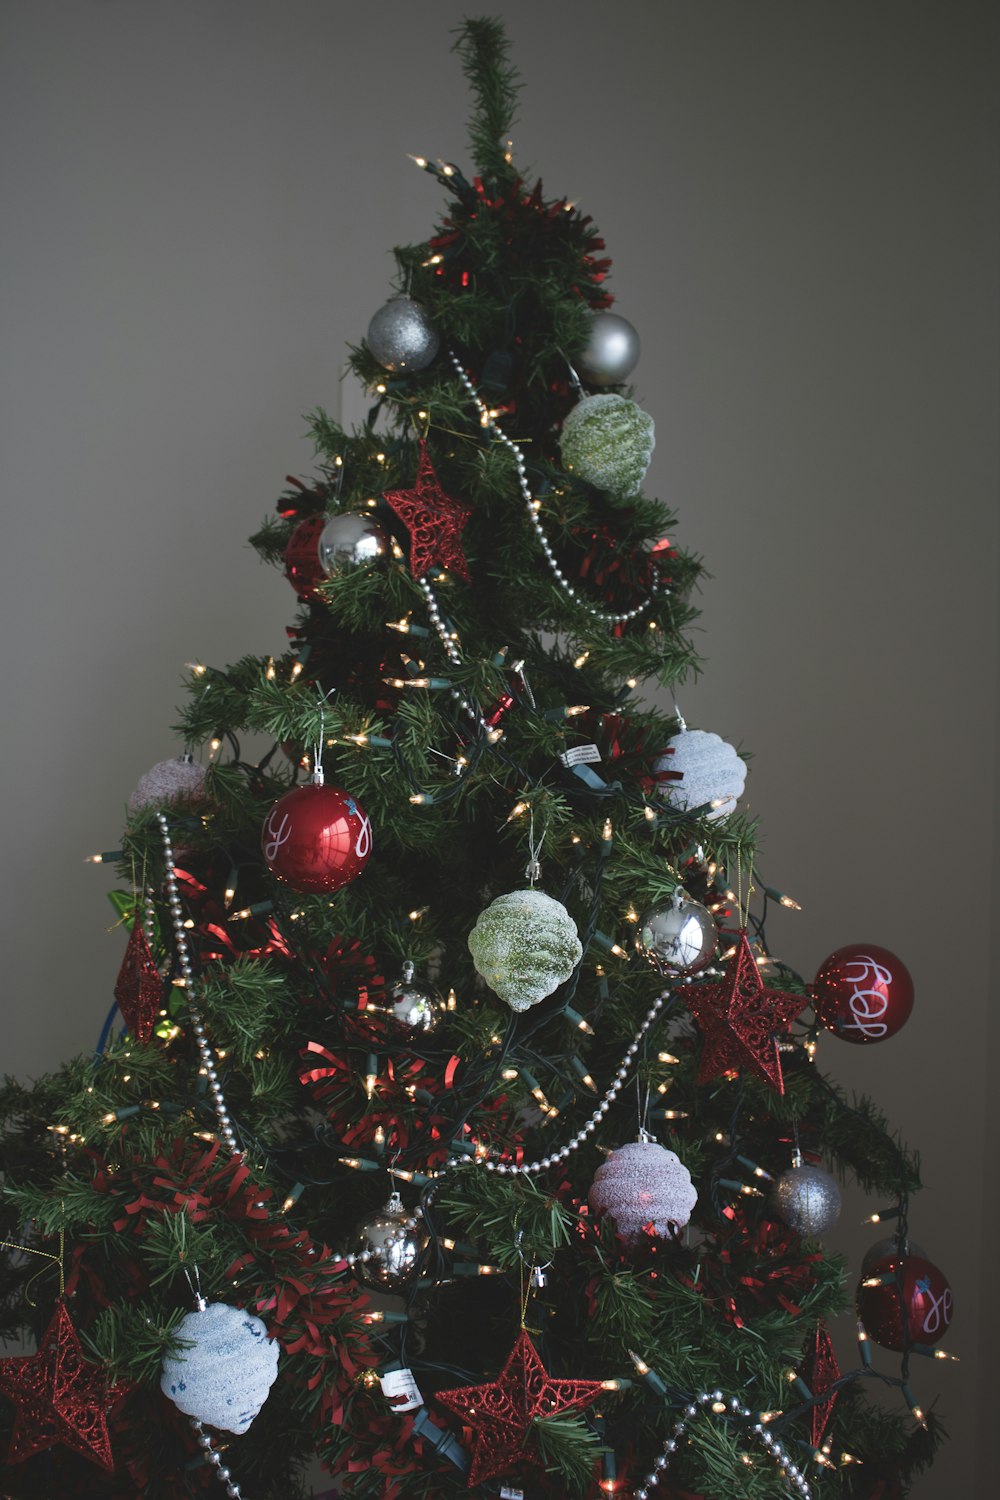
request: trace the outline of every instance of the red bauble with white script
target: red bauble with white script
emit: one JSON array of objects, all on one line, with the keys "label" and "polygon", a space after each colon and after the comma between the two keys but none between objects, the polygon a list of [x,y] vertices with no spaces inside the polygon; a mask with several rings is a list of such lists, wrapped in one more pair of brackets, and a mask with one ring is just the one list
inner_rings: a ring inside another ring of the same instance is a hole
[{"label": "red bauble with white script", "polygon": [[358,802],[347,791],[315,781],[293,788],[275,803],[265,821],[262,832],[262,849],[266,863],[278,880],[300,892],[325,893],[336,891],[351,882],[361,873],[371,854],[372,838],[370,821]]},{"label": "red bauble with white script", "polygon": [[315,584],[327,578],[319,560],[318,545],[327,517],[321,513],[305,518],[294,530],[287,544],[284,557],[285,574],[300,599],[307,602],[316,596]]},{"label": "red bauble with white script", "polygon": [[[857,1292],[858,1315],[872,1338],[885,1348],[898,1352],[903,1350],[904,1308],[909,1344],[934,1345],[947,1331],[953,1315],[953,1295],[947,1279],[935,1265],[922,1256],[907,1255],[902,1266],[902,1299],[896,1275],[900,1261],[897,1253],[891,1253],[866,1268],[866,1275]],[[868,1287],[863,1282],[880,1277],[890,1278],[883,1284]]]},{"label": "red bauble with white script", "polygon": [[821,1024],[844,1040],[858,1044],[877,1042],[895,1034],[905,1023],[912,1010],[914,995],[912,979],[904,963],[890,951],[874,944],[853,944],[837,950],[822,963],[811,988],[813,1010]]}]

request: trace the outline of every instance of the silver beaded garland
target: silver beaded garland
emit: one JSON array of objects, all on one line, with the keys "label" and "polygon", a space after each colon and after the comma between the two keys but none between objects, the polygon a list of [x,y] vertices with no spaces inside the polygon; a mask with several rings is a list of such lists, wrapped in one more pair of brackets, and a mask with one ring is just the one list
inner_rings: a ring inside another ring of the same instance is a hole
[{"label": "silver beaded garland", "polygon": [[[663,1444],[663,1453],[658,1456],[653,1466],[633,1493],[633,1500],[650,1500],[650,1489],[656,1486],[667,1469],[692,1418],[707,1408],[721,1408],[724,1403],[728,1406],[728,1420],[738,1418],[749,1421],[754,1415],[737,1397],[731,1397],[726,1404],[721,1390],[699,1393],[695,1401],[688,1403],[681,1415],[674,1424],[671,1435]],[[766,1426],[758,1420],[750,1426],[749,1432],[765,1449],[788,1481],[797,1491],[802,1500],[811,1500],[811,1491],[803,1472],[794,1462],[785,1447],[768,1431]]]},{"label": "silver beaded garland", "polygon": [[200,1012],[195,1004],[195,979],[184,924],[184,917],[174,867],[174,854],[166,816],[159,811],[156,815],[161,829],[166,867],[166,888],[174,934],[176,950],[183,977],[188,1008],[196,1043],[215,1109],[219,1136],[232,1154],[238,1154],[239,1150],[215,1067],[215,1061]]},{"label": "silver beaded garland", "polygon": [[221,1453],[215,1448],[213,1437],[205,1432],[201,1422],[196,1418],[189,1418],[190,1424],[196,1434],[198,1445],[205,1457],[205,1461],[216,1469],[219,1479],[225,1486],[227,1495],[232,1500],[246,1500],[239,1487],[232,1478],[231,1472],[223,1463]]},{"label": "silver beaded garland", "polygon": [[479,396],[461,364],[453,352],[449,350],[449,358],[456,373],[476,407],[483,425],[511,452],[515,461],[518,485],[526,504],[529,518],[552,574],[565,594],[594,618],[609,624],[624,623],[636,618],[650,606],[659,586],[659,573],[653,565],[653,589],[643,602],[629,611],[615,612],[601,610],[580,597],[559,566],[537,514],[538,503],[532,495],[526,477],[526,465],[520,448],[500,428]]},{"label": "silver beaded garland", "polygon": [[440,347],[440,338],[425,308],[407,295],[391,298],[370,320],[367,335],[368,346],[376,360],[390,372],[413,373],[424,369],[432,363]]}]

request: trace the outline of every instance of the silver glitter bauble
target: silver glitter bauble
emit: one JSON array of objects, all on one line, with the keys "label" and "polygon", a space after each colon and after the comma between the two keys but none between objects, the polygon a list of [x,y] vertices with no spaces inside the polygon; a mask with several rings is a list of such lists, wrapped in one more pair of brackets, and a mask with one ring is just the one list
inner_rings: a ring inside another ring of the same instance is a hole
[{"label": "silver glitter bauble", "polygon": [[689,729],[685,726],[669,740],[666,750],[654,763],[653,772],[671,771],[682,773],[682,780],[664,780],[662,794],[667,802],[684,810],[704,807],[707,819],[715,820],[726,816],[733,811],[744,787],[748,768],[733,746],[714,733]]},{"label": "silver glitter bauble", "polygon": [[780,1219],[798,1234],[810,1238],[821,1236],[836,1224],[843,1203],[840,1190],[833,1176],[820,1167],[801,1165],[790,1169],[777,1180],[771,1191],[771,1206]]},{"label": "silver glitter bauble", "polygon": [[476,968],[493,991],[516,1012],[524,1011],[547,997],[571,975],[583,952],[575,923],[562,903],[533,887],[497,897],[479,918],[467,941]]},{"label": "silver glitter bauble", "polygon": [[391,1292],[402,1288],[414,1279],[423,1241],[416,1227],[406,1225],[408,1213],[398,1193],[393,1192],[385,1206],[360,1226],[357,1252],[371,1251],[371,1258],[366,1262],[358,1262],[354,1269],[360,1280],[375,1289]]},{"label": "silver glitter bauble", "polygon": [[718,941],[718,929],[712,914],[700,903],[691,899],[677,886],[670,902],[650,909],[641,918],[636,937],[636,948],[660,973],[692,975],[707,967],[715,953]]},{"label": "silver glitter bauble", "polygon": [[371,565],[388,554],[388,542],[385,533],[372,516],[362,512],[347,512],[330,517],[319,537],[318,554],[321,567],[328,577],[335,577],[357,568]]},{"label": "silver glitter bauble", "polygon": [[583,397],[565,418],[560,439],[560,449],[563,462],[569,470],[613,499],[627,499],[638,492],[649,465],[655,442],[653,419],[634,402],[613,392]]},{"label": "silver glitter bauble", "polygon": [[597,1214],[609,1214],[625,1244],[636,1244],[641,1240],[643,1227],[651,1223],[656,1234],[666,1236],[686,1225],[698,1199],[688,1170],[675,1154],[653,1141],[641,1140],[616,1149],[597,1170],[589,1194],[589,1203]]},{"label": "silver glitter bauble", "polygon": [[142,775],[127,803],[129,815],[134,815],[143,809],[178,802],[195,802],[203,800],[205,792],[206,768],[188,757],[180,757],[159,762]]},{"label": "silver glitter bauble", "polygon": [[376,312],[368,325],[367,344],[375,359],[390,372],[417,372],[429,366],[436,356],[440,345],[439,335],[425,309],[417,302],[407,296],[400,296],[392,299]]},{"label": "silver glitter bauble", "polygon": [[163,1357],[160,1388],[182,1412],[202,1422],[238,1434],[246,1431],[262,1406],[277,1375],[279,1351],[277,1342],[270,1339],[265,1324],[250,1312],[224,1303],[205,1304],[183,1318],[174,1333],[178,1342],[187,1346]]},{"label": "silver glitter bauble", "polygon": [[603,311],[595,314],[591,321],[587,345],[577,359],[578,371],[590,384],[615,385],[623,383],[640,360],[640,342],[638,332],[627,319],[613,312]]},{"label": "silver glitter bauble", "polygon": [[436,1026],[441,1010],[439,998],[432,989],[424,988],[413,982],[414,966],[408,962],[403,967],[402,977],[392,988],[389,995],[389,1008],[396,1021],[414,1031],[429,1032]]}]

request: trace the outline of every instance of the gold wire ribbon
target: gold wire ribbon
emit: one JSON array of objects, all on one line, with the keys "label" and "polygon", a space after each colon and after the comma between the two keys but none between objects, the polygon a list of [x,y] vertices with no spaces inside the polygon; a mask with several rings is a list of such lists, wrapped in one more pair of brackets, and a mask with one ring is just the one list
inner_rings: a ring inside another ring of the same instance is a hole
[{"label": "gold wire ribbon", "polygon": [[[58,1255],[38,1250],[28,1246],[14,1242],[4,1240],[0,1240],[0,1247],[9,1248],[44,1258],[57,1264],[59,1269],[60,1293],[61,1298],[65,1296],[64,1259],[65,1247],[65,1230],[61,1227],[59,1233],[60,1250]],[[42,1268],[26,1282],[24,1290],[27,1301],[33,1307],[37,1306],[30,1295],[29,1289],[37,1278],[45,1273],[47,1268]]]}]

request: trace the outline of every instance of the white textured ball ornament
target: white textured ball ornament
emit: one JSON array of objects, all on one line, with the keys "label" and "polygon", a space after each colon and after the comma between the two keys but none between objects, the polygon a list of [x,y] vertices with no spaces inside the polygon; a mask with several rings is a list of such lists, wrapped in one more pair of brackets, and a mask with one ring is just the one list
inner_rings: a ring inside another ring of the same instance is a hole
[{"label": "white textured ball ornament", "polygon": [[667,801],[685,810],[707,806],[706,816],[713,820],[724,817],[732,812],[744,790],[747,768],[733,746],[714,733],[698,730],[690,730],[685,727],[669,740],[666,752],[652,765],[654,773],[669,771],[682,773],[682,779],[665,781],[663,795]]},{"label": "white textured ball ornament", "polygon": [[560,442],[562,459],[568,470],[614,498],[627,498],[637,493],[645,476],[655,444],[653,419],[635,403],[617,394],[606,393],[585,397],[570,411],[564,422]]},{"label": "white textured ball ornament", "polygon": [[134,815],[146,808],[156,808],[179,802],[196,802],[205,798],[206,767],[185,756],[159,762],[141,776],[127,803],[129,815]]},{"label": "white textured ball ornament", "polygon": [[187,1315],[175,1331],[178,1341],[188,1346],[164,1357],[161,1376],[161,1389],[187,1416],[239,1435],[247,1430],[264,1403],[277,1374],[278,1344],[269,1338],[264,1322],[248,1312],[225,1303],[210,1303]]},{"label": "white textured ball ornament", "polygon": [[698,1199],[688,1170],[675,1153],[652,1141],[639,1141],[625,1145],[613,1152],[597,1170],[589,1195],[590,1206],[597,1214],[606,1214],[614,1221],[617,1231],[628,1246],[641,1242],[644,1225],[652,1224],[657,1235],[666,1237],[687,1224]]},{"label": "white textured ball ornament", "polygon": [[542,1001],[569,977],[583,953],[575,922],[561,903],[539,890],[525,889],[497,897],[479,918],[467,941],[476,968],[490,987],[517,1013]]},{"label": "white textured ball ornament", "polygon": [[440,344],[440,338],[426,310],[417,302],[407,296],[399,296],[392,299],[376,312],[370,322],[367,333],[367,344],[377,362],[392,373],[415,373],[428,367],[436,357]]},{"label": "white textured ball ornament", "polygon": [[800,1165],[785,1172],[774,1185],[771,1196],[772,1207],[782,1221],[800,1235],[811,1238],[819,1237],[835,1225],[841,1211],[842,1199],[838,1184],[831,1174],[816,1166]]},{"label": "white textured ball ornament", "polygon": [[639,361],[640,353],[639,335],[633,325],[621,315],[606,310],[595,314],[591,320],[587,344],[577,359],[578,370],[590,384],[615,385],[624,382]]}]

